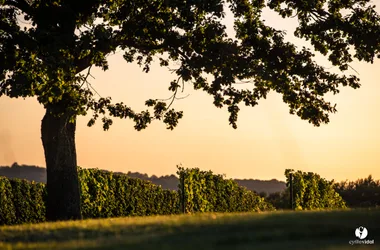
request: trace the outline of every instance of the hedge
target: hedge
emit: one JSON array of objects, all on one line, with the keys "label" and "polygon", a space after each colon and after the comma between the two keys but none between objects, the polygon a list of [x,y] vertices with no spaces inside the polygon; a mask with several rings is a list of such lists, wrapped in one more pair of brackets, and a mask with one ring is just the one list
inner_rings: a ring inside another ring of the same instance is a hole
[{"label": "hedge", "polygon": [[79,172],[81,186],[82,212],[83,218],[104,218],[111,217],[134,216],[176,214],[180,212],[179,207],[179,197],[176,191],[165,190],[160,186],[155,185],[150,182],[135,178],[131,178],[125,175],[119,174],[96,169],[82,169]]},{"label": "hedge", "polygon": [[[82,215],[84,219],[93,218],[100,218],[130,216],[162,215],[167,214],[178,214],[180,211],[178,192],[162,189],[162,187],[155,185],[148,181],[143,180],[96,169],[83,169],[79,168],[79,178],[81,186],[81,197]],[[16,224],[44,222],[46,219],[46,191],[45,184],[25,181],[27,180],[9,179],[4,177],[0,177],[0,225],[12,225]]]},{"label": "hedge", "polygon": [[45,217],[46,209],[45,205],[46,199],[46,194],[45,185],[40,183],[31,182],[19,179],[9,179],[5,177],[0,177],[0,225],[9,225],[27,223],[36,223],[45,221]]},{"label": "hedge", "polygon": [[260,211],[271,211],[275,210],[273,206],[264,199],[254,192],[248,190],[244,187],[239,186],[233,179],[224,180],[222,175],[215,175],[210,171],[201,171],[197,168],[187,169],[177,166],[178,170],[177,173],[180,177],[179,192],[180,197],[183,202],[181,210],[186,213],[207,212],[237,212]]},{"label": "hedge", "polygon": [[[97,169],[82,169],[78,167],[79,178],[81,190],[81,201],[82,215],[83,219],[134,216],[168,215],[181,213],[185,206],[185,213],[204,212],[234,212],[257,211],[267,211],[274,210],[273,206],[258,195],[240,186],[233,180],[224,180],[222,175],[214,175],[211,171],[205,172],[198,169],[187,169],[179,168],[178,173],[184,182],[180,182],[178,191],[165,190],[160,186],[155,185],[148,181],[129,177],[125,175]],[[45,184],[16,179],[8,179],[0,176],[0,225],[8,225],[44,222],[46,213],[46,199],[47,195]]]},{"label": "hedge", "polygon": [[290,174],[292,174],[293,190],[293,195],[294,199],[293,202],[295,210],[307,210],[330,209],[339,209],[346,208],[346,204],[342,197],[334,190],[334,181],[329,181],[321,177],[317,174],[310,172],[295,171],[291,169],[286,169],[285,173],[288,190],[290,187]]}]

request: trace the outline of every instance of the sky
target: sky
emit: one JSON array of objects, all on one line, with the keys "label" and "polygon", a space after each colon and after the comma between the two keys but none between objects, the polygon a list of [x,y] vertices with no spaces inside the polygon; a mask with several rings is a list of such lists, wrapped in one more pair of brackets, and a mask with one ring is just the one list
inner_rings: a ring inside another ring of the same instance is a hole
[{"label": "sky", "polygon": [[[377,81],[380,77],[380,63],[378,59],[374,64],[354,62],[350,65],[359,73],[362,85],[360,89],[342,88],[337,96],[328,96],[328,100],[337,104],[338,112],[330,115],[330,123],[316,127],[294,115],[289,115],[289,110],[279,94],[272,93],[255,107],[241,106],[236,130],[229,125],[227,109],[217,109],[213,104],[213,98],[202,91],[195,91],[190,84],[185,85],[185,90],[180,96],[189,96],[184,99],[175,101],[173,108],[184,111],[184,116],[173,131],[166,129],[164,124],[156,121],[143,131],[134,130],[132,121],[114,118],[114,122],[109,131],[103,131],[101,122],[90,128],[86,125],[92,114],[78,118],[76,137],[76,142],[78,165],[85,168],[96,168],[122,172],[139,172],[157,176],[175,174],[177,165],[190,168],[197,167],[203,170],[210,170],[217,174],[225,174],[227,178],[254,179],[268,180],[272,179],[285,180],[284,173],[287,168],[318,173],[324,178],[338,181],[364,178],[371,174],[376,179],[380,179],[380,118],[378,110],[380,106],[380,86]],[[36,98],[16,99],[0,97],[0,166],[17,163],[45,167],[44,153],[41,141],[40,128],[44,112],[43,106],[38,103]],[[122,101],[137,111],[147,109],[144,104],[147,99],[166,99],[172,95],[168,90],[169,82],[175,78],[166,68],[161,68],[156,61],[147,75],[135,64],[129,64],[123,60],[121,52],[109,56],[110,69],[105,72],[99,69],[92,70],[90,83],[102,97],[111,96],[114,102]],[[284,20],[276,14],[266,10],[263,17],[268,25],[272,25],[276,28],[288,31],[287,39],[300,46],[308,46],[308,43],[296,39],[291,35],[297,23],[296,19]],[[233,36],[232,17],[228,15],[224,22],[228,28],[229,35]],[[322,66],[328,66],[328,61],[319,55],[316,59]],[[350,74],[357,74],[351,70]]]}]

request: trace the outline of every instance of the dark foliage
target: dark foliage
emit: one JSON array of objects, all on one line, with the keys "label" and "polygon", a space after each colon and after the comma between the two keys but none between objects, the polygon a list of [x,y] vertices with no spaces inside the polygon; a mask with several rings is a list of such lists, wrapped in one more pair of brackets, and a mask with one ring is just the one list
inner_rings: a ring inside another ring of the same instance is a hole
[{"label": "dark foliage", "polygon": [[380,180],[374,180],[370,174],[368,177],[363,179],[359,179],[355,181],[346,181],[338,183],[335,183],[334,187],[337,192],[341,195],[346,202],[348,206],[352,208],[369,207],[375,207],[380,206]]}]

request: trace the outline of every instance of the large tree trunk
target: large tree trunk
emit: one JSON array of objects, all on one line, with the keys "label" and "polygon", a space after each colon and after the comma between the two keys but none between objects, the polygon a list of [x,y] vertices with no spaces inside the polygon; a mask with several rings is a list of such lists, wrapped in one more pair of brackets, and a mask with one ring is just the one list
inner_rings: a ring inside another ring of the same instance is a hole
[{"label": "large tree trunk", "polygon": [[55,111],[53,107],[47,107],[45,116],[42,121],[41,130],[43,147],[44,148],[47,172],[47,212],[46,216],[48,221],[71,220],[81,219],[80,194],[76,155],[75,138],[76,123],[69,123],[70,114],[66,113],[60,117],[56,117],[53,115]]}]

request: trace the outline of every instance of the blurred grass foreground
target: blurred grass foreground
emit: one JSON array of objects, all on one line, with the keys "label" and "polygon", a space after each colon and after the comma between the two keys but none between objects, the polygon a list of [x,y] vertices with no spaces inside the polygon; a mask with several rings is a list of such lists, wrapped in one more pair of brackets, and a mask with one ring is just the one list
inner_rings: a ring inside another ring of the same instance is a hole
[{"label": "blurred grass foreground", "polygon": [[[220,250],[229,249],[301,249],[305,250],[324,249],[328,250],[347,249],[380,249],[380,209],[349,209],[347,210],[321,211],[283,211],[256,213],[208,213],[189,215],[181,215],[115,218],[109,219],[93,219],[89,220],[9,226],[0,226],[0,249],[105,249],[149,249],[153,250],[205,249],[209,250],[216,249]],[[360,240],[355,235],[355,229],[361,226],[366,227],[368,234],[365,240],[374,240],[374,244],[368,245],[352,244],[356,240]]]}]

